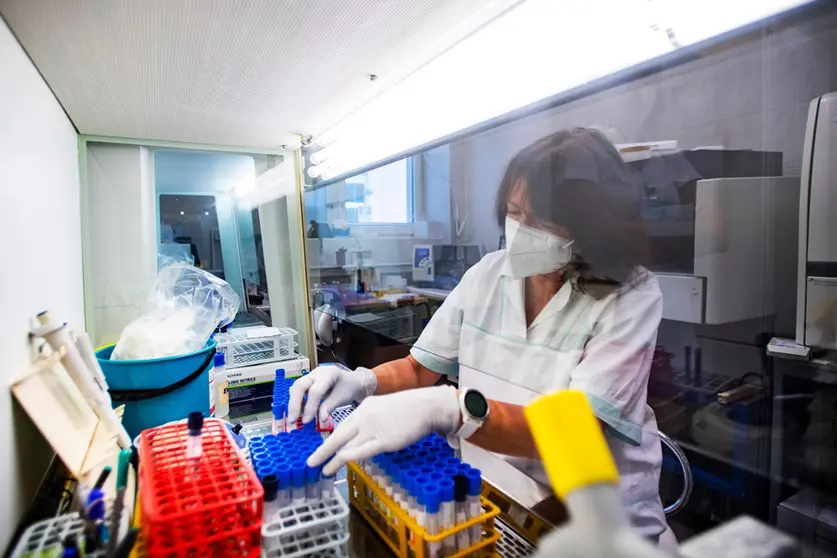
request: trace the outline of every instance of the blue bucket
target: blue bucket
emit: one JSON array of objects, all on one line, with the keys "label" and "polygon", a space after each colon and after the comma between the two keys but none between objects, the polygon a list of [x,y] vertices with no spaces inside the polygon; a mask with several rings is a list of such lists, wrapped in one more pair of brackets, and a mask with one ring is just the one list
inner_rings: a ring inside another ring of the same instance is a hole
[{"label": "blue bucket", "polygon": [[210,412],[209,387],[209,371],[214,366],[213,359],[216,349],[216,342],[211,338],[203,349],[189,354],[148,360],[109,360],[115,345],[107,346],[96,351],[96,356],[107,381],[114,406],[125,403],[123,423],[129,435],[133,438],[143,430],[177,420],[185,419],[190,412],[199,411],[208,417]]}]

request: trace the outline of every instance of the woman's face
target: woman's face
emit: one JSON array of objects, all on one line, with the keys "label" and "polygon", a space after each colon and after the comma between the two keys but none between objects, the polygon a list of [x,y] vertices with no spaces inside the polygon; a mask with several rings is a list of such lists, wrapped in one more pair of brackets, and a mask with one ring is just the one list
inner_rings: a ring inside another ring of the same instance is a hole
[{"label": "woman's face", "polygon": [[529,199],[526,195],[526,189],[525,185],[522,181],[518,181],[511,190],[507,206],[507,216],[517,222],[528,226],[560,237],[569,241],[573,240],[573,236],[567,228],[545,222],[536,218],[532,213]]}]

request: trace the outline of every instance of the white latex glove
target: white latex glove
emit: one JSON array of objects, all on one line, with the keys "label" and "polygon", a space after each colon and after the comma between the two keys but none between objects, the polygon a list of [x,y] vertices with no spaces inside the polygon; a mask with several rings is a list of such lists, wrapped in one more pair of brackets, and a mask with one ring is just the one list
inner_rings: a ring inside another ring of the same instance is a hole
[{"label": "white latex glove", "polygon": [[[361,401],[374,393],[377,388],[377,378],[371,370],[362,367],[352,371],[338,364],[329,363],[317,367],[311,372],[295,381],[289,391],[288,420],[296,420],[302,411],[303,423],[312,421],[319,407],[319,417],[321,422],[326,422],[332,411],[339,406],[350,404],[354,401]],[[309,395],[304,410],[302,409],[303,397]]]},{"label": "white latex glove", "polygon": [[365,460],[381,453],[400,450],[434,432],[444,435],[452,434],[459,428],[461,416],[456,389],[450,386],[411,389],[387,395],[370,397],[359,406],[326,440],[307,460],[308,467],[316,467],[332,458],[323,468],[323,475],[333,475],[348,462]]}]

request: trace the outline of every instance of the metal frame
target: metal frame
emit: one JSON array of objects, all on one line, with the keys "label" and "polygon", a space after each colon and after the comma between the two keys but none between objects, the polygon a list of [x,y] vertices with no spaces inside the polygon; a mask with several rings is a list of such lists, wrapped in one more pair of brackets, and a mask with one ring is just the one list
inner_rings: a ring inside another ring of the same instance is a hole
[{"label": "metal frame", "polygon": [[[78,155],[82,252],[85,329],[89,331],[93,329],[94,321],[91,268],[91,235],[89,218],[88,161],[88,143],[119,144],[150,148],[213,153],[231,153],[254,155],[280,155],[295,165],[296,194],[299,199],[299,215],[300,245],[290,247],[301,252],[302,266],[297,270],[306,294],[310,291],[308,279],[304,224],[304,205],[303,201],[304,185],[302,178],[300,162],[300,150],[254,148],[155,140],[78,134]],[[314,348],[312,326],[309,319],[305,319],[299,326],[304,326],[309,351]],[[307,299],[304,304],[307,310]]]}]

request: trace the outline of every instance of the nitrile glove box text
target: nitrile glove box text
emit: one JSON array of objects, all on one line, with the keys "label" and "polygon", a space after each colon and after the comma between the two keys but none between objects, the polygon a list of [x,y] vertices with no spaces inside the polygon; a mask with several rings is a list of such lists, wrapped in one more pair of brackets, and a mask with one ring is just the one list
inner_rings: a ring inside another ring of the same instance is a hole
[{"label": "nitrile glove box text", "polygon": [[244,399],[236,401],[230,401],[229,411],[229,419],[237,421],[244,417],[248,417],[265,413],[270,413],[272,402],[272,395],[270,396],[251,399]]},{"label": "nitrile glove box text", "polygon": [[[308,372],[310,367],[310,362],[308,358],[300,356],[293,359],[238,368],[227,369],[228,391],[232,414],[232,407],[233,403],[264,398],[272,398],[274,383],[277,373],[283,378],[294,378]],[[269,404],[265,410],[270,411]]]}]

